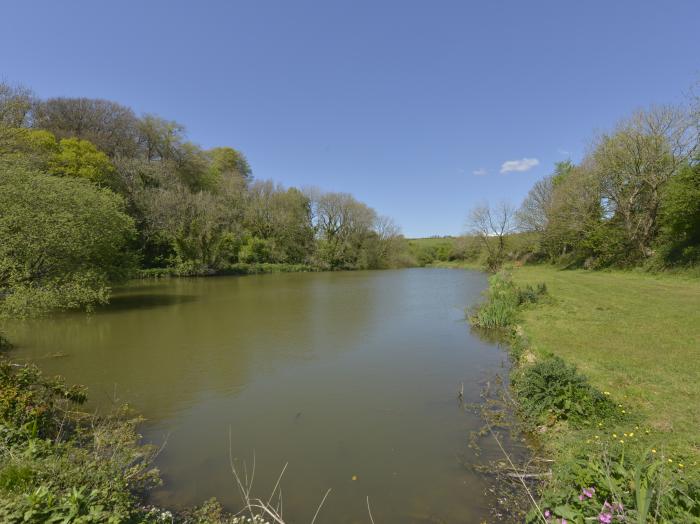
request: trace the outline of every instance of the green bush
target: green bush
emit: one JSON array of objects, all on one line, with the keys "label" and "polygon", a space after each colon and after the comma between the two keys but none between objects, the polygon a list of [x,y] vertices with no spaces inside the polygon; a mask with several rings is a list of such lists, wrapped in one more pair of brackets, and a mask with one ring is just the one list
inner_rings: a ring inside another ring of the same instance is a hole
[{"label": "green bush", "polygon": [[550,356],[526,367],[513,377],[513,388],[519,400],[520,408],[526,422],[533,424],[550,424],[562,420],[567,420],[575,426],[587,425],[592,420],[598,421],[616,416],[615,405],[608,397],[590,385],[586,377],[579,373],[575,366],[566,363],[560,357]]},{"label": "green bush", "polygon": [[157,471],[150,466],[155,449],[138,444],[141,438],[136,429],[140,419],[132,416],[125,407],[108,416],[98,416],[75,409],[87,399],[81,387],[68,386],[60,380],[46,378],[33,366],[19,365],[2,359],[0,363],[0,523],[42,523],[149,522],[140,502],[142,494],[159,482]]}]

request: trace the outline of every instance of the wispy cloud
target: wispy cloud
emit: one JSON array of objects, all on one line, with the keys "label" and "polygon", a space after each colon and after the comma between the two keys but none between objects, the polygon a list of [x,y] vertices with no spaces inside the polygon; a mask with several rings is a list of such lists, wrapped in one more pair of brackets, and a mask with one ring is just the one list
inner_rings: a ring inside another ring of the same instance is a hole
[{"label": "wispy cloud", "polygon": [[483,176],[488,175],[488,171],[484,168],[478,168],[471,173],[474,175],[479,176]]},{"label": "wispy cloud", "polygon": [[524,172],[529,170],[538,165],[539,165],[539,160],[535,158],[525,158],[518,160],[510,160],[503,163],[499,173],[520,172]]},{"label": "wispy cloud", "polygon": [[571,152],[562,148],[559,148],[557,151],[560,155],[565,156],[570,156],[571,154]]}]

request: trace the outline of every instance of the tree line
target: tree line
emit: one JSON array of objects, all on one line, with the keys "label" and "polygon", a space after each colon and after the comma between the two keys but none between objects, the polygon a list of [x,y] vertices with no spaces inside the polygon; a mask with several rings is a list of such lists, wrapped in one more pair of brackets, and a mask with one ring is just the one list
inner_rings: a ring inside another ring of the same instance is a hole
[{"label": "tree line", "polygon": [[468,221],[469,234],[489,269],[497,269],[505,260],[548,261],[572,267],[600,268],[641,266],[658,269],[697,265],[700,259],[700,104],[697,99],[686,107],[660,106],[638,111],[623,120],[611,131],[600,135],[592,143],[586,156],[577,164],[570,161],[557,163],[552,174],[536,182],[519,208],[506,203],[479,206],[471,210]]},{"label": "tree line", "polygon": [[181,276],[219,273],[242,264],[287,264],[327,270],[385,268],[405,263],[404,240],[395,224],[349,194],[287,188],[269,181],[255,180],[245,155],[232,147],[202,148],[188,140],[184,125],[150,114],[138,116],[129,108],[111,101],[86,98],[37,98],[29,89],[0,83],[0,239],[0,309],[12,315],[57,308],[90,307],[108,300],[110,286],[134,275],[139,268],[170,268]]}]

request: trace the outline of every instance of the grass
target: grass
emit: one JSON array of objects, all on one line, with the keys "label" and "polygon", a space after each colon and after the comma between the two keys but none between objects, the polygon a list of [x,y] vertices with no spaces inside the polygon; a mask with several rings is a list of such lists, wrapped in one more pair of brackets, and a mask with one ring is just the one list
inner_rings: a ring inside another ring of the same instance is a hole
[{"label": "grass", "polygon": [[[501,324],[497,306],[519,304],[504,321],[514,366],[511,377],[512,390],[525,428],[534,437],[535,453],[543,453],[552,461],[547,477],[538,488],[539,504],[529,512],[526,522],[584,522],[590,520],[605,522],[700,522],[700,449],[699,445],[700,368],[700,324],[697,319],[700,302],[700,281],[689,272],[674,275],[631,272],[560,271],[550,266],[524,266],[491,277],[487,299],[469,320],[478,325]],[[547,300],[521,301],[517,296],[529,297],[541,282],[547,285]]]},{"label": "grass", "polygon": [[522,311],[523,328],[536,353],[553,353],[576,365],[598,389],[610,392],[615,399],[635,411],[655,429],[664,433],[667,445],[700,454],[700,335],[700,280],[622,272],[561,271],[545,266],[526,266],[513,271],[513,278],[519,285],[546,282],[553,301]]}]

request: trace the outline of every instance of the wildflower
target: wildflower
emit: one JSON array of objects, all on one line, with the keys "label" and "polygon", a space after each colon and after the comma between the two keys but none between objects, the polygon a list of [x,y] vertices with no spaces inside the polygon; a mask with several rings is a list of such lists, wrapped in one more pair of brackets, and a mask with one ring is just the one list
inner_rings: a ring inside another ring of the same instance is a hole
[{"label": "wildflower", "polygon": [[624,444],[624,440],[621,439],[619,440],[620,444]]},{"label": "wildflower", "polygon": [[603,423],[601,422],[599,422],[598,425],[600,427],[602,427]]},{"label": "wildflower", "polygon": [[625,413],[627,412],[623,409],[622,408],[621,413],[625,414],[623,413]]},{"label": "wildflower", "polygon": [[621,408],[623,407],[622,404],[618,404],[618,407]]},{"label": "wildflower", "polygon": [[629,434],[629,437],[633,437],[634,435],[633,431],[632,433],[631,431]]},{"label": "wildflower", "polygon": [[656,449],[651,449],[651,452],[655,454],[656,453],[657,453]]},{"label": "wildflower", "polygon": [[683,467],[684,469],[684,464],[680,463],[679,462],[678,467],[682,469]]},{"label": "wildflower", "polygon": [[595,492],[595,488],[591,487],[592,488],[584,488],[582,491],[582,495],[589,499],[593,497]]},{"label": "wildflower", "polygon": [[604,391],[604,395],[609,396],[610,394],[610,392],[606,391]]},{"label": "wildflower", "polygon": [[611,513],[605,512],[604,513],[600,513],[598,518],[599,522],[603,523],[604,524],[610,524],[612,521],[613,516]]},{"label": "wildflower", "polygon": [[612,434],[613,438],[617,438],[617,435],[618,434],[614,433]]},{"label": "wildflower", "polygon": [[673,463],[673,461],[670,457],[668,460],[669,463]]},{"label": "wildflower", "polygon": [[599,439],[599,435],[595,435],[594,439],[595,437],[595,439]]},{"label": "wildflower", "polygon": [[626,437],[629,435],[627,433],[623,433],[623,436]]},{"label": "wildflower", "polygon": [[551,517],[551,513],[548,509],[544,511],[544,514],[545,518],[549,519]]},{"label": "wildflower", "polygon": [[351,479],[351,480],[355,481],[357,480],[357,476],[355,475],[353,475]]}]

